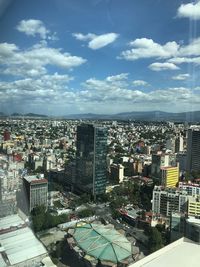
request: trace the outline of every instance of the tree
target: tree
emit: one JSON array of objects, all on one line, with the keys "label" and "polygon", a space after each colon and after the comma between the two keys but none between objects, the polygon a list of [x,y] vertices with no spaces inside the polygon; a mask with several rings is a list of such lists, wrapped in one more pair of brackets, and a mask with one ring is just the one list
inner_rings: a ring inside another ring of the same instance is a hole
[{"label": "tree", "polygon": [[113,219],[117,219],[121,217],[121,215],[119,211],[115,209],[113,209],[112,208],[111,213]]},{"label": "tree", "polygon": [[150,253],[151,253],[163,247],[162,238],[161,234],[158,230],[158,229],[153,227],[151,228],[150,229],[149,238],[148,242],[148,246]]},{"label": "tree", "polygon": [[34,208],[32,212],[31,211],[33,225],[33,229],[37,232],[43,230],[57,226],[59,224],[69,221],[68,215],[64,214],[56,216],[52,215],[48,210],[46,210],[44,206],[39,206],[35,208]]},{"label": "tree", "polygon": [[90,209],[85,209],[79,212],[78,213],[79,218],[83,218],[93,216],[94,215],[94,211]]}]

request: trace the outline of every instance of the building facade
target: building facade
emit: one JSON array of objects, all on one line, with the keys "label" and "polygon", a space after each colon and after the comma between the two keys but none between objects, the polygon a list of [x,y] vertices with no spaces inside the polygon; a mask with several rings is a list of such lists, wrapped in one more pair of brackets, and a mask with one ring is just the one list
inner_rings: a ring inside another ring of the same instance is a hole
[{"label": "building facade", "polygon": [[179,182],[179,187],[181,190],[185,190],[186,191],[188,195],[192,196],[196,196],[194,195],[200,196],[200,185],[198,184],[193,183],[189,183]]},{"label": "building facade", "polygon": [[161,167],[161,171],[162,175],[161,180],[161,185],[165,187],[176,187],[177,184],[179,180],[179,167]]},{"label": "building facade", "polygon": [[187,149],[187,171],[192,172],[190,171],[200,172],[200,128],[192,128],[188,130]]},{"label": "building facade", "polygon": [[112,164],[110,167],[110,174],[112,181],[118,183],[122,183],[124,178],[124,166],[121,164]]},{"label": "building facade", "polygon": [[194,197],[193,199],[189,199],[188,204],[188,214],[192,216],[195,216],[200,217],[200,198],[198,197]]},{"label": "building facade", "polygon": [[181,192],[179,191],[175,188],[168,188],[164,189],[163,187],[159,186],[155,186],[153,192],[152,206],[152,210],[154,214],[160,214],[164,216],[170,216],[171,212],[180,212],[184,213],[187,212],[188,196],[186,192]]},{"label": "building facade", "polygon": [[28,207],[29,212],[31,212],[33,208],[37,207],[38,206],[43,206],[47,207],[48,203],[48,182],[47,180],[43,178],[39,178],[36,176],[27,176],[23,178],[23,182],[26,195],[27,199]]},{"label": "building facade", "polygon": [[89,124],[83,124],[77,127],[77,145],[76,168],[76,173],[75,186],[79,190],[84,191],[90,193],[95,197],[98,195],[105,193],[107,181],[107,129],[104,127],[96,126]]}]

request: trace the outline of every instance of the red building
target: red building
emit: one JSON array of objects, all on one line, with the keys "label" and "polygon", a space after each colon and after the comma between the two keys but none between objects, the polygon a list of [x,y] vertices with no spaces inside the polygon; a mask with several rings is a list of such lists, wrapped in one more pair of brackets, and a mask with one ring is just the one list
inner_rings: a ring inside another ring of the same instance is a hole
[{"label": "red building", "polygon": [[10,140],[10,132],[7,130],[5,130],[3,135],[4,141],[6,141]]}]

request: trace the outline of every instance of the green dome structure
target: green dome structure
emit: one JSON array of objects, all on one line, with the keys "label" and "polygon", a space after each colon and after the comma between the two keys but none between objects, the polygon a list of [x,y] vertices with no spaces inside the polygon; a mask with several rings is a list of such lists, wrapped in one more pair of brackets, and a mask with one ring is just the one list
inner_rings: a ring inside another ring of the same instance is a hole
[{"label": "green dome structure", "polygon": [[132,256],[132,247],[130,242],[121,234],[113,228],[101,224],[89,223],[84,223],[86,224],[77,225],[74,230],[73,237],[76,242],[77,246],[88,255],[98,260],[102,261],[106,261],[115,263],[122,262],[131,256]]}]

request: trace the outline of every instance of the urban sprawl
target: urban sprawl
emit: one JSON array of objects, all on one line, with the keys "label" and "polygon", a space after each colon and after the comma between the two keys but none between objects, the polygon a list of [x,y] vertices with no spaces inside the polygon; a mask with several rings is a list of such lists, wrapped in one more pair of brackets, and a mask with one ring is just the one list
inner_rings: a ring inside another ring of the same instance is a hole
[{"label": "urban sprawl", "polygon": [[[0,119],[0,266],[5,267],[9,266],[28,267],[47,266],[73,266],[143,266],[144,262],[149,262],[160,259],[162,262],[163,253],[169,253],[170,249],[177,250],[182,246],[182,252],[189,245],[185,243],[188,238],[194,254],[200,242],[200,125],[177,122],[168,122],[68,120],[39,118],[18,118],[12,117]],[[154,266],[148,263],[147,266]]]}]

